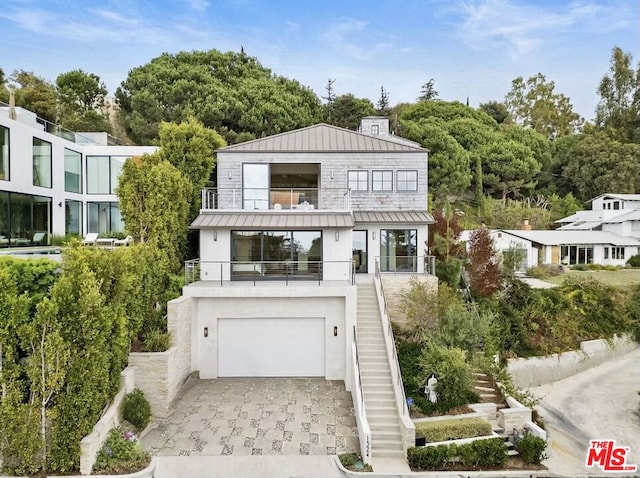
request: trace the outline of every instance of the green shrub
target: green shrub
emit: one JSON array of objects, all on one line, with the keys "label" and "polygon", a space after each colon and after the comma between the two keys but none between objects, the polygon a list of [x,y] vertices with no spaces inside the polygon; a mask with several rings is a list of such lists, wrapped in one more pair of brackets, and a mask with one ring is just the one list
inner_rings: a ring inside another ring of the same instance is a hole
[{"label": "green shrub", "polygon": [[563,268],[561,266],[550,264],[543,264],[527,269],[527,275],[535,278],[544,279],[555,276],[559,275],[563,272]]},{"label": "green shrub", "polygon": [[591,264],[587,264],[587,270],[602,270],[603,268],[603,266],[599,264],[595,263],[589,263]]},{"label": "green shrub", "polygon": [[373,471],[372,467],[368,464],[364,464],[359,453],[345,453],[338,456],[340,460],[342,465],[346,468],[352,471],[362,471],[369,472]]},{"label": "green shrub", "polygon": [[144,430],[150,421],[151,413],[151,406],[141,390],[136,388],[130,393],[125,396],[123,403],[123,418],[134,426],[139,430]]},{"label": "green shrub", "polygon": [[547,457],[545,450],[547,446],[547,442],[540,437],[529,434],[527,434],[519,441],[516,448],[525,463],[530,464],[540,464],[542,460],[546,459]]},{"label": "green shrub", "polygon": [[142,448],[136,436],[131,432],[126,432],[118,427],[111,430],[102,448],[98,454],[93,470],[93,474],[119,474],[130,473],[144,469],[150,462],[150,454]]},{"label": "green shrub", "polygon": [[610,271],[617,271],[621,268],[619,266],[613,265],[606,265],[602,267],[603,270]]},{"label": "green shrub", "polygon": [[587,265],[585,264],[576,264],[571,266],[571,270],[580,271],[586,271],[587,269]]},{"label": "green shrub", "polygon": [[419,359],[419,362],[423,370],[425,379],[434,373],[438,381],[436,387],[436,391],[438,399],[448,403],[452,407],[468,404],[469,393],[472,389],[472,369],[470,364],[466,362],[466,355],[463,350],[456,348],[449,348],[433,343],[429,343],[423,350]]},{"label": "green shrub", "polygon": [[627,265],[635,268],[640,267],[640,253],[629,258],[628,262],[627,260]]},{"label": "green shrub", "polygon": [[451,444],[428,447],[414,447],[408,449],[407,456],[410,467],[414,470],[429,470],[433,471],[443,469],[447,464],[457,462],[471,469],[503,467],[507,459],[507,450],[502,437],[478,440],[469,443],[460,445]]},{"label": "green shrub", "polygon": [[416,433],[426,438],[428,442],[435,442],[482,436],[491,435],[492,429],[490,423],[483,419],[479,418],[467,418],[463,419],[454,419],[433,421],[416,423]]},{"label": "green shrub", "polygon": [[146,335],[141,345],[142,352],[163,352],[169,349],[171,344],[171,337],[169,332],[157,329],[149,331]]}]

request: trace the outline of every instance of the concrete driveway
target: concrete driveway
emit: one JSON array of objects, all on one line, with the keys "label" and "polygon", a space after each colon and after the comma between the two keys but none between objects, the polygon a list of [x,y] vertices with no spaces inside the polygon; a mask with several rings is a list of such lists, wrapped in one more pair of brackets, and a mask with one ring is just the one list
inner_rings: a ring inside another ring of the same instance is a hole
[{"label": "concrete driveway", "polygon": [[534,394],[542,398],[538,408],[545,421],[549,435],[549,447],[546,453],[551,456],[544,463],[551,471],[569,476],[584,475],[604,475],[603,471],[597,467],[587,468],[585,463],[590,440],[616,440],[616,446],[630,447],[627,457],[627,464],[637,464],[640,471],[640,418],[639,414],[640,400],[640,348],[598,366],[568,378],[530,389]]},{"label": "concrete driveway", "polygon": [[167,419],[157,420],[154,428],[143,437],[141,444],[155,456],[328,455],[359,451],[359,445],[351,395],[345,389],[343,382],[311,378],[226,378],[214,380],[192,380],[187,383],[176,403],[173,412]]}]

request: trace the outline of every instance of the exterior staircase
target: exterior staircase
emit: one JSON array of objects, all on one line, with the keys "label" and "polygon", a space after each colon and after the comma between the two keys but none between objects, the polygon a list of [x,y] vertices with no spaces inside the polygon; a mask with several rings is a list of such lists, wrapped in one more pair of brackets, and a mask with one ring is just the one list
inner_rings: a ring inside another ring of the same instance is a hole
[{"label": "exterior staircase", "polygon": [[391,372],[387,356],[382,326],[375,289],[373,283],[359,283],[357,287],[357,306],[358,316],[356,330],[358,349],[366,415],[371,430],[372,442],[372,457],[375,465],[376,458],[398,458],[406,460],[393,387]]}]

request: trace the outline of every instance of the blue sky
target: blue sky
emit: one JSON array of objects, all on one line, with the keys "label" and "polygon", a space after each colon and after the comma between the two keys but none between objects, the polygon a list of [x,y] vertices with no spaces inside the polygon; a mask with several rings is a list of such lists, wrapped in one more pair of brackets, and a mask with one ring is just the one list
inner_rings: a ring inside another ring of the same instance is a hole
[{"label": "blue sky", "polygon": [[54,82],[59,73],[79,68],[100,75],[112,95],[130,69],[146,63],[163,52],[217,49],[223,51],[243,49],[277,74],[296,79],[322,96],[328,78],[334,78],[336,94],[350,93],[377,101],[382,84],[390,95],[391,104],[415,100],[423,83],[433,78],[441,99],[465,101],[468,96],[472,107],[491,100],[502,101],[516,76],[529,77],[541,72],[556,83],[556,91],[570,97],[576,111],[589,120],[594,116],[597,83],[608,70],[612,47],[619,46],[633,55],[635,65],[640,61],[640,2],[636,0],[537,0],[389,0],[385,1],[203,0],[3,0],[0,15],[0,67],[9,75],[14,69],[25,69]]}]

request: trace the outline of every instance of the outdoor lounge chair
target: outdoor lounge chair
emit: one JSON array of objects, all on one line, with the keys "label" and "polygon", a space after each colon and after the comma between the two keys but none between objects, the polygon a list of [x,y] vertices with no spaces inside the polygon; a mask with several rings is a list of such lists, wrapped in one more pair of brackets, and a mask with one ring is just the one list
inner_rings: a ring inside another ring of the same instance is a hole
[{"label": "outdoor lounge chair", "polygon": [[46,244],[47,233],[45,232],[38,232],[33,235],[32,242],[33,244],[37,244],[41,245]]},{"label": "outdoor lounge chair", "polygon": [[99,233],[87,233],[83,241],[82,242],[83,245],[96,245]]},{"label": "outdoor lounge chair", "polygon": [[113,243],[114,246],[128,246],[133,243],[133,237],[129,235],[124,238],[125,239],[119,240],[114,240]]}]

